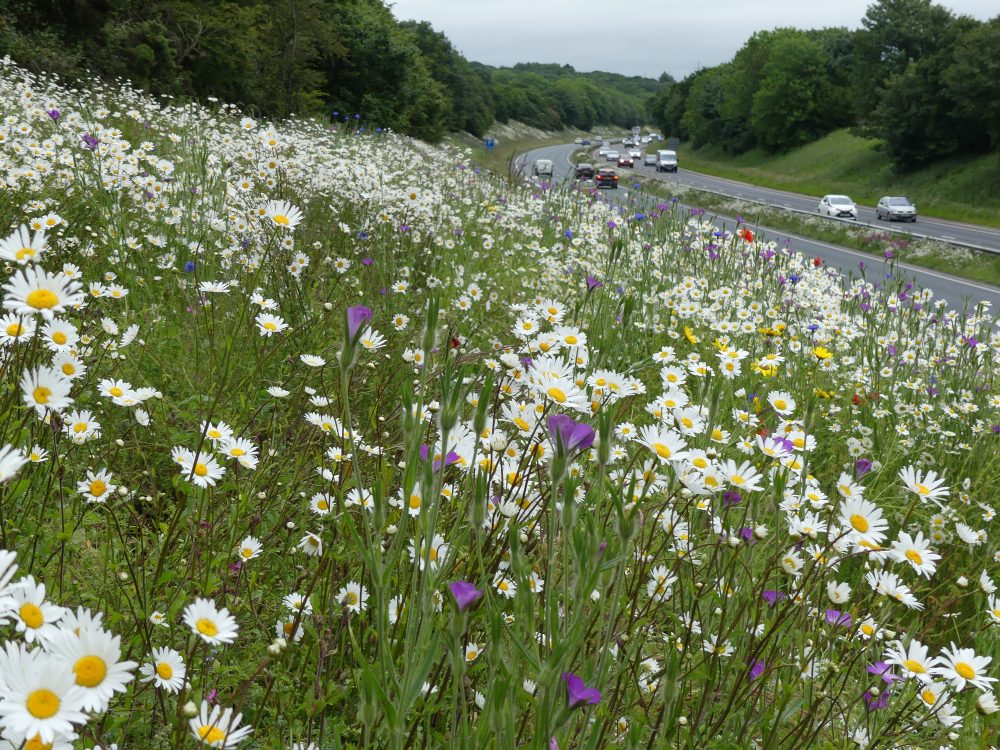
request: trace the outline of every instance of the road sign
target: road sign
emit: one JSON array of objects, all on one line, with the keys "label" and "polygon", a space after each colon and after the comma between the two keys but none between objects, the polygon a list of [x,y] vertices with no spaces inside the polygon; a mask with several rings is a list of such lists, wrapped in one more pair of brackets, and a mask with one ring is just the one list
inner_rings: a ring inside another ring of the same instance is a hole
[{"label": "road sign", "polygon": [[486,149],[491,150],[495,147],[496,142],[494,138],[489,137],[484,139],[484,144]]},{"label": "road sign", "polygon": [[676,151],[679,146],[679,138],[675,137],[667,138],[667,149]]}]

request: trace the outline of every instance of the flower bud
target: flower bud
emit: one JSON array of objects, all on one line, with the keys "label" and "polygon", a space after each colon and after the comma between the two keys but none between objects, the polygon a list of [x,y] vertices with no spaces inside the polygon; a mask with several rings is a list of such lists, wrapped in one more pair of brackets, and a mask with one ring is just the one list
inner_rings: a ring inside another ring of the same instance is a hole
[{"label": "flower bud", "polygon": [[194,702],[189,701],[184,705],[183,710],[185,716],[189,717],[193,717],[198,715],[198,709]]}]

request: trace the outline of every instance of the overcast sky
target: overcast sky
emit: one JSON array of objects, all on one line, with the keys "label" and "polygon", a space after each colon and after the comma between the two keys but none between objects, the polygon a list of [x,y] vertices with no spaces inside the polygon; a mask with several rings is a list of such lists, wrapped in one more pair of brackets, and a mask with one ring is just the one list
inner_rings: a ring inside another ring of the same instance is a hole
[{"label": "overcast sky", "polygon": [[[467,59],[498,66],[524,62],[548,62],[568,64],[581,71],[600,70],[655,77],[665,70],[679,79],[702,66],[712,66],[730,59],[754,31],[786,26],[805,29],[832,26],[858,27],[871,0],[702,0],[698,2],[669,2],[665,0],[389,0],[398,19],[428,20],[438,31],[443,31]],[[956,12],[985,20],[1000,14],[999,0],[948,0],[941,3]]]}]

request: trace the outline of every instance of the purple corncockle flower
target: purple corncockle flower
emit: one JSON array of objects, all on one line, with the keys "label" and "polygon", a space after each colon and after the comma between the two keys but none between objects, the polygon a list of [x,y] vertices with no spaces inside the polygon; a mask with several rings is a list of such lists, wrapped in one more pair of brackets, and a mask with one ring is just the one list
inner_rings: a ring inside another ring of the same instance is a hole
[{"label": "purple corncockle flower", "polygon": [[878,661],[867,667],[867,672],[873,675],[879,676],[882,680],[888,684],[901,680],[901,676],[897,675],[892,672],[892,667],[883,661]]},{"label": "purple corncockle flower", "polygon": [[520,363],[525,370],[531,369],[530,368],[533,363],[533,358],[528,356],[520,358]]},{"label": "purple corncockle flower", "polygon": [[723,496],[723,505],[726,507],[731,507],[738,504],[743,500],[739,492],[730,490],[725,492]]},{"label": "purple corncockle flower", "polygon": [[827,623],[838,625],[845,627],[849,627],[853,620],[852,616],[848,613],[843,613],[838,610],[830,609],[826,609],[825,619]]},{"label": "purple corncockle flower", "polygon": [[884,251],[883,255],[885,259],[889,260],[893,258],[894,254],[892,250],[888,249]]},{"label": "purple corncockle flower", "polygon": [[992,426],[992,430],[994,434],[1000,434],[1000,424],[997,424]]},{"label": "purple corncockle flower", "polygon": [[609,229],[613,229],[617,228],[617,224],[616,222],[612,220],[608,220],[607,223],[606,223]]},{"label": "purple corncockle flower", "polygon": [[449,590],[455,599],[459,612],[463,612],[475,603],[479,598],[483,596],[483,591],[476,588],[474,584],[466,581],[459,580],[448,584]]},{"label": "purple corncockle flower", "polygon": [[215,704],[217,700],[217,689],[211,689],[206,696],[206,700],[211,704]]},{"label": "purple corncockle flower", "polygon": [[764,590],[762,593],[762,597],[770,606],[774,606],[778,601],[787,597],[785,593],[775,590]]},{"label": "purple corncockle flower", "polygon": [[585,278],[589,292],[599,288],[603,287],[603,282],[598,279],[595,276],[589,275]]},{"label": "purple corncockle flower", "polygon": [[872,470],[873,466],[872,462],[869,460],[864,458],[860,458],[856,461],[855,470],[856,479],[860,479]]},{"label": "purple corncockle flower", "polygon": [[[449,466],[455,464],[460,460],[460,456],[455,451],[449,451],[444,458],[444,465]],[[429,448],[426,444],[422,444],[420,448],[420,456],[422,461],[426,462],[429,457]],[[434,457],[432,468],[436,471],[441,468],[442,461],[439,455]]]},{"label": "purple corncockle flower", "polygon": [[887,706],[890,693],[888,690],[884,690],[876,699],[869,691],[865,691],[864,698],[867,708],[869,712],[883,708]]},{"label": "purple corncockle flower", "polygon": [[57,109],[53,109],[49,111],[48,110],[47,115],[54,121],[58,120],[61,115],[60,111]]},{"label": "purple corncockle flower", "polygon": [[594,705],[600,702],[601,694],[599,690],[586,687],[582,679],[578,676],[572,673],[564,672],[561,678],[566,682],[568,698],[568,707],[573,708],[579,705]]},{"label": "purple corncockle flower", "polygon": [[367,267],[372,266],[373,262],[372,258],[368,257],[364,257],[361,262],[363,266]]},{"label": "purple corncockle flower", "polygon": [[91,150],[96,150],[99,143],[98,139],[92,135],[86,134],[82,136],[82,138],[85,144],[85,147]]},{"label": "purple corncockle flower", "polygon": [[599,545],[598,554],[598,556],[604,555],[603,554],[606,548],[607,544],[605,541],[601,541]]},{"label": "purple corncockle flower", "polygon": [[372,319],[373,313],[371,309],[363,305],[353,306],[348,308],[346,313],[347,317],[348,333],[349,338],[353,340],[361,327]]},{"label": "purple corncockle flower", "polygon": [[751,681],[756,679],[766,670],[766,666],[765,662],[761,660],[757,660],[751,667],[749,672]]},{"label": "purple corncockle flower", "polygon": [[563,414],[554,414],[549,417],[547,425],[550,436],[557,445],[561,444],[567,453],[579,450],[585,450],[593,444],[595,437],[595,430],[589,425],[582,422],[577,422],[567,415]]},{"label": "purple corncockle flower", "polygon": [[738,533],[738,536],[746,542],[750,544],[754,544],[756,540],[755,540],[753,532],[753,527],[742,527]]}]

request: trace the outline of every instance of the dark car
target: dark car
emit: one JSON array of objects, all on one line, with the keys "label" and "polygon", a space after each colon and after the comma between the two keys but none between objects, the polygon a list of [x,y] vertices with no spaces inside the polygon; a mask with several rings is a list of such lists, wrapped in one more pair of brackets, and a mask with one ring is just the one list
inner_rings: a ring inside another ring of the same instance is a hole
[{"label": "dark car", "polygon": [[634,168],[634,160],[632,156],[628,155],[621,155],[617,161],[617,166],[620,168],[626,167],[630,168]]},{"label": "dark car", "polygon": [[578,163],[575,168],[575,179],[580,180],[589,180],[594,178],[595,170],[593,164],[587,163]]},{"label": "dark car", "polygon": [[596,187],[610,187],[617,190],[619,177],[615,170],[602,168],[596,172],[595,179]]},{"label": "dark car", "polygon": [[915,222],[917,218],[917,210],[915,205],[908,199],[904,197],[893,197],[887,196],[880,199],[876,207],[876,216],[877,220],[886,219],[890,221],[897,220]]},{"label": "dark car", "polygon": [[582,139],[581,144],[582,145],[591,145],[591,140],[587,139]]}]

